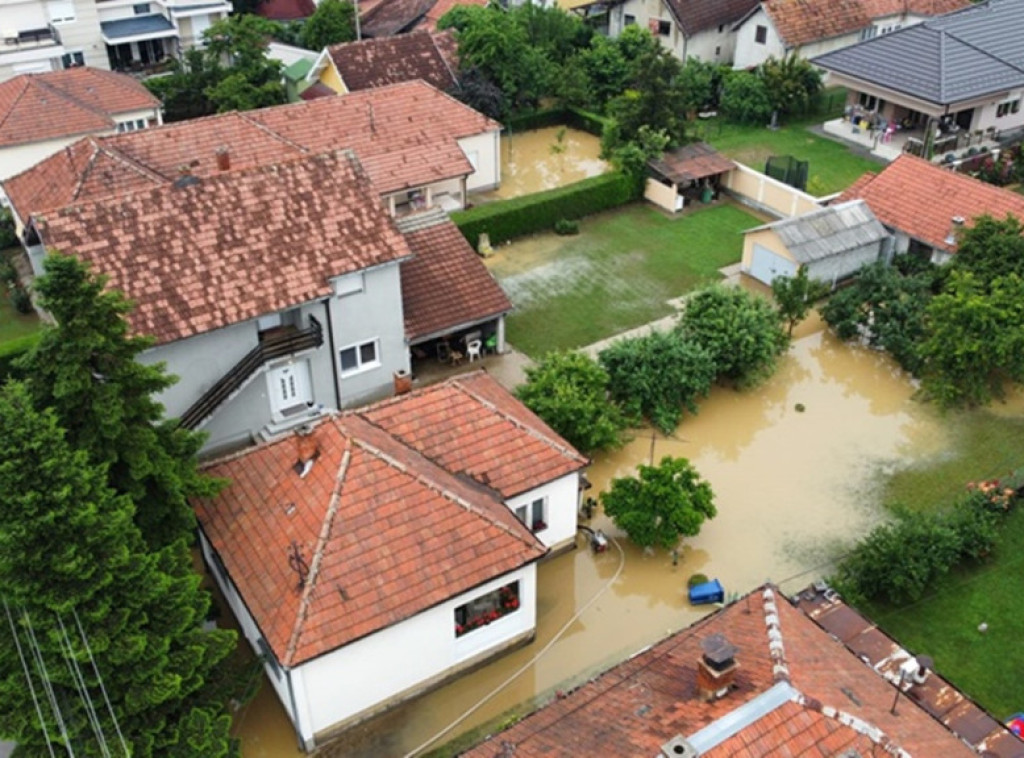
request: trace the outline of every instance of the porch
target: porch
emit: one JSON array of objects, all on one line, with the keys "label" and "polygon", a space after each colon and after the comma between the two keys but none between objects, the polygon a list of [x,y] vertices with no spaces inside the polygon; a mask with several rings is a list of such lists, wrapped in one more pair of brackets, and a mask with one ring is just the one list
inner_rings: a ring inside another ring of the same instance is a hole
[{"label": "porch", "polygon": [[[906,127],[902,123],[894,124],[877,119],[844,116],[821,124],[826,134],[865,149],[872,155],[889,162],[905,152],[920,156],[926,155],[928,138],[925,125],[916,125],[909,121]],[[999,147],[998,134],[994,128],[973,131],[959,128],[954,124],[938,131],[931,144],[932,161],[940,162],[949,154],[954,154],[974,148],[979,149],[984,147],[990,149]]]},{"label": "porch", "polygon": [[141,73],[149,72],[158,67],[166,58],[176,56],[178,51],[179,37],[178,31],[168,19],[158,14],[147,15],[102,22],[101,27],[111,69],[115,71]]}]

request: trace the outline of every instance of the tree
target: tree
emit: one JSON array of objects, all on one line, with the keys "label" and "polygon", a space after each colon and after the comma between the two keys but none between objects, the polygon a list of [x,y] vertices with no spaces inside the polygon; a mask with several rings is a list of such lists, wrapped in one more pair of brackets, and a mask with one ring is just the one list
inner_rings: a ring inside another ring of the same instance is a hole
[{"label": "tree", "polygon": [[669,136],[663,130],[657,130],[642,125],[632,140],[622,143],[619,138],[618,123],[613,123],[607,127],[602,135],[602,151],[609,145],[617,145],[610,150],[610,160],[617,169],[631,178],[634,184],[634,193],[638,198],[643,196],[649,160],[661,157],[670,142]]},{"label": "tree", "polygon": [[779,315],[766,299],[750,293],[738,287],[714,285],[694,294],[687,302],[676,329],[709,352],[712,358],[717,375],[740,386],[748,386],[769,375],[774,369],[777,358],[787,346],[788,340]]},{"label": "tree", "polygon": [[481,113],[493,119],[500,119],[507,113],[507,105],[504,94],[500,88],[489,80],[476,67],[461,70],[459,77],[459,85],[449,94]]},{"label": "tree", "polygon": [[771,117],[773,106],[770,94],[763,79],[751,71],[733,71],[725,79],[720,100],[720,107],[726,118],[733,121],[750,124],[767,124]]},{"label": "tree", "polygon": [[710,107],[717,105],[718,89],[721,83],[721,70],[719,66],[692,56],[687,59],[680,72],[680,79],[685,95],[685,108],[688,113],[695,113]]},{"label": "tree", "polygon": [[585,453],[618,447],[622,442],[622,433],[626,424],[621,412],[608,398],[607,389],[608,376],[604,369],[585,354],[577,352],[553,352],[545,356],[538,365],[526,369],[527,383],[517,388],[516,395],[521,401],[578,450]]},{"label": "tree", "polygon": [[606,104],[609,100],[623,91],[630,74],[630,66],[623,54],[622,49],[616,42],[602,35],[597,35],[592,38],[589,46],[579,52],[577,58],[570,61],[566,67],[571,70],[581,70],[588,82],[592,99],[587,105],[603,113]]},{"label": "tree", "polygon": [[806,266],[800,266],[794,277],[782,276],[776,277],[772,282],[772,291],[780,317],[788,324],[787,335],[791,337],[795,325],[807,317],[814,304],[827,293],[828,287],[825,283],[810,279]]},{"label": "tree", "polygon": [[956,254],[953,258],[952,268],[959,271],[970,272],[975,276],[977,282],[987,287],[993,280],[1011,274],[1024,277],[1024,228],[1020,219],[1008,214],[1002,221],[986,215],[975,219],[973,225],[962,230],[960,234]]},{"label": "tree", "polygon": [[651,37],[650,33],[643,29],[642,34],[651,39],[653,44],[642,42],[637,45],[637,58],[628,59],[632,66],[626,90],[608,102],[606,112],[618,123],[620,144],[634,141],[641,127],[646,126],[650,129],[664,132],[669,136],[670,146],[677,146],[685,142],[686,106],[686,96],[682,83],[680,62]]},{"label": "tree", "polygon": [[822,86],[821,73],[805,59],[793,52],[781,59],[770,57],[760,65],[757,72],[764,84],[773,109],[781,115],[798,114],[805,113]]},{"label": "tree", "polygon": [[206,44],[205,55],[209,61],[226,62],[230,64],[221,80],[206,89],[205,93],[221,112],[236,109],[251,109],[285,103],[287,98],[282,78],[282,62],[266,57],[266,45],[279,28],[276,23],[255,15],[244,14],[231,16],[213,23],[203,34]]},{"label": "tree", "polygon": [[[232,749],[225,701],[218,701],[208,683],[234,646],[235,633],[225,630],[204,631],[200,626],[210,603],[195,574],[177,570],[191,561],[183,539],[150,554],[133,522],[132,499],[108,487],[105,468],[90,461],[88,452],[70,447],[52,411],[38,412],[24,385],[10,381],[0,392],[0,577],[7,620],[22,648],[19,652],[11,633],[0,637],[0,735],[17,741],[26,754],[43,756],[46,743],[64,743],[43,693],[43,679],[50,685],[76,755],[102,755],[89,720],[88,703],[95,705],[102,730],[119,755],[115,725],[104,705],[103,687],[133,757],[181,755],[179,747],[189,741],[196,745],[192,755],[228,756]],[[34,695],[42,699],[48,740],[33,707]],[[38,656],[26,675],[22,654]],[[72,656],[83,679],[76,685]],[[197,720],[206,723],[206,730],[197,730]]]},{"label": "tree", "polygon": [[605,513],[639,546],[672,549],[676,547],[681,536],[694,536],[698,534],[705,519],[712,518],[717,514],[710,485],[701,479],[687,459],[665,456],[657,466],[638,465],[638,476],[613,479],[609,490],[600,496]]},{"label": "tree", "polygon": [[176,381],[166,374],[162,365],[146,365],[138,359],[153,340],[130,334],[125,318],[132,307],[119,292],[105,290],[105,278],[92,275],[84,264],[70,256],[52,254],[44,261],[45,273],[34,283],[42,306],[54,316],[57,324],[46,329],[38,344],[18,362],[29,379],[29,389],[38,407],[52,408],[65,429],[69,443],[86,452],[94,465],[103,466],[112,489],[129,497],[135,506],[135,520],[150,547],[157,548],[192,537],[196,520],[187,498],[214,493],[216,484],[198,471],[196,460],[203,436],[177,427],[176,422],[163,420],[163,407],[152,398]]},{"label": "tree", "polygon": [[164,111],[164,121],[171,122],[197,118],[215,113],[218,107],[206,94],[207,90],[215,86],[224,76],[224,70],[218,61],[207,56],[204,50],[194,49],[185,52],[181,60],[171,59],[171,72],[163,76],[147,78],[143,84],[162,102]]},{"label": "tree", "polygon": [[697,413],[697,400],[707,396],[715,376],[715,365],[713,359],[705,349],[677,333],[654,332],[646,336],[617,341],[600,353],[599,359],[608,374],[608,387],[612,397],[632,418],[645,417],[658,429],[666,433],[672,432],[680,422],[684,408],[692,414]]},{"label": "tree", "polygon": [[301,31],[302,46],[309,50],[319,51],[330,45],[356,40],[355,17],[355,9],[353,4],[347,0],[322,0],[313,15],[306,20]]}]

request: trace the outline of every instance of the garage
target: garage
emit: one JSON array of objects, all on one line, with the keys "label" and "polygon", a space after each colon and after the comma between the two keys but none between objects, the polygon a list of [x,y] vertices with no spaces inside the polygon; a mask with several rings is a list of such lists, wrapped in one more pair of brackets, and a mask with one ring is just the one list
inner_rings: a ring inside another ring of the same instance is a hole
[{"label": "garage", "polygon": [[768,285],[778,276],[794,276],[797,272],[798,265],[788,258],[774,252],[758,243],[753,244],[752,257],[749,269],[747,273],[754,278]]}]

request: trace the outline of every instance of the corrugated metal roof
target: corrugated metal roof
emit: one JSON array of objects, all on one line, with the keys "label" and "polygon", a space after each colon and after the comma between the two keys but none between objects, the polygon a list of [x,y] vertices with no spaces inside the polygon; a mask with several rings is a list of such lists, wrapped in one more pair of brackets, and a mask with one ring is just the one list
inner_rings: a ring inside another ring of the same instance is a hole
[{"label": "corrugated metal roof", "polygon": [[801,264],[807,264],[877,243],[889,236],[886,230],[864,201],[857,200],[823,208],[810,213],[761,226],[749,231],[770,229],[776,233],[794,258]]},{"label": "corrugated metal roof", "polygon": [[989,0],[974,6],[813,58],[813,63],[829,71],[844,74],[940,105],[945,105],[1024,86],[1024,0]]}]

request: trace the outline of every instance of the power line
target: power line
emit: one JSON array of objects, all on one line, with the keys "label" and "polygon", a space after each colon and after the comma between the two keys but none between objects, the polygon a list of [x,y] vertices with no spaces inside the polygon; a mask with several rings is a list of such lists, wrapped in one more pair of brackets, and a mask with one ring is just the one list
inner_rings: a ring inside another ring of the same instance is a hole
[{"label": "power line", "polygon": [[49,734],[32,678],[21,644],[13,618],[5,596],[3,603],[16,647],[28,685],[39,722],[42,729],[48,750],[52,758],[56,758],[49,736]]},{"label": "power line", "polygon": [[72,679],[73,684],[84,705],[89,723],[98,742],[99,747],[104,758],[112,758],[90,694],[77,660],[74,650],[60,614],[54,612],[61,635],[58,643]]},{"label": "power line", "polygon": [[29,614],[25,610],[21,609],[22,616],[24,617],[34,659],[45,691],[47,695],[65,747],[69,755],[74,758],[74,753],[63,716],[49,677],[39,644],[35,634]]},{"label": "power line", "polygon": [[94,672],[96,676],[106,706],[111,718],[122,749],[126,757],[131,755],[125,739],[120,728],[118,720],[111,703],[104,682],[97,665],[83,627],[77,614],[77,610],[73,608],[72,610],[78,630],[88,655]]}]

